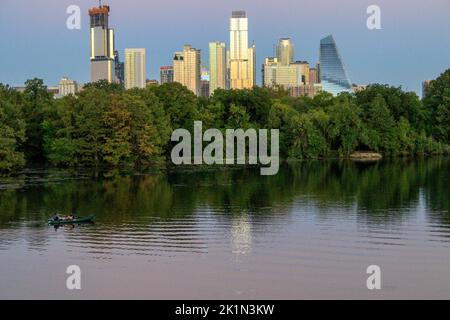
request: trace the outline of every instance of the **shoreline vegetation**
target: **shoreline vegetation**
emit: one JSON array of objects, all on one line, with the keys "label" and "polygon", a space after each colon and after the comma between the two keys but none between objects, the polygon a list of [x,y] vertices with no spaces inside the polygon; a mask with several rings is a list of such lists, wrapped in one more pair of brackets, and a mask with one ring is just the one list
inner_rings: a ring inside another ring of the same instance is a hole
[{"label": "shoreline vegetation", "polygon": [[283,88],[272,89],[256,87],[250,90],[216,90],[211,98],[197,97],[185,87],[177,83],[150,86],[144,89],[125,90],[118,85],[103,81],[87,84],[79,94],[56,99],[48,91],[41,79],[27,80],[24,93],[18,92],[7,86],[0,84],[0,174],[16,173],[26,167],[38,165],[67,168],[142,168],[169,161],[172,148],[176,144],[170,141],[173,130],[183,128],[193,132],[194,121],[202,121],[204,128],[231,129],[280,129],[280,159],[292,160],[341,158],[362,161],[366,160],[373,161],[382,157],[444,155],[450,154],[450,69],[431,82],[426,95],[421,101],[414,92],[405,92],[400,88],[376,84],[354,94],[343,93],[335,97],[327,93],[322,93],[313,98],[305,97],[291,98]]}]

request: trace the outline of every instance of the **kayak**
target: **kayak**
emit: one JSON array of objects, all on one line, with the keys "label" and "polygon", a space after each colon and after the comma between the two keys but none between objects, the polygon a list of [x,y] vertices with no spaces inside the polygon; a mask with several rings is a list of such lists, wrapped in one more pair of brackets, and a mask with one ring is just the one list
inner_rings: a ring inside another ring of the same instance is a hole
[{"label": "kayak", "polygon": [[75,219],[71,220],[58,220],[56,221],[52,219],[49,219],[48,222],[49,225],[61,225],[74,224],[89,223],[94,221],[95,217],[94,215],[89,215],[91,216],[83,217],[76,217]]}]

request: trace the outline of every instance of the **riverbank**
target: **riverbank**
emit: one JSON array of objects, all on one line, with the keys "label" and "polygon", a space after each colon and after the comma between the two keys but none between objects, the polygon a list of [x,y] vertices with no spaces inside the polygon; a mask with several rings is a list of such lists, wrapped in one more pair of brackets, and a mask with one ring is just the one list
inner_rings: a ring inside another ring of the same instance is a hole
[{"label": "riverbank", "polygon": [[173,135],[178,129],[193,134],[195,122],[202,122],[204,131],[212,129],[223,134],[226,129],[239,130],[279,130],[279,154],[281,158],[316,159],[333,157],[334,152],[345,158],[360,150],[375,150],[382,155],[409,154],[441,154],[449,152],[448,110],[441,107],[447,105],[444,89],[450,87],[450,70],[433,82],[428,96],[421,100],[414,93],[386,85],[374,84],[355,94],[341,94],[336,96],[323,92],[314,97],[290,97],[285,91],[257,87],[246,90],[216,90],[210,98],[200,98],[178,83],[172,83],[140,89],[126,90],[117,85],[101,82],[87,84],[79,95],[55,99],[47,90],[41,79],[27,81],[25,92],[18,92],[0,84],[0,136],[5,137],[0,143],[0,172],[14,172],[31,163],[44,162],[60,167],[92,167],[135,168],[151,164],[153,157],[170,157],[175,146]]}]

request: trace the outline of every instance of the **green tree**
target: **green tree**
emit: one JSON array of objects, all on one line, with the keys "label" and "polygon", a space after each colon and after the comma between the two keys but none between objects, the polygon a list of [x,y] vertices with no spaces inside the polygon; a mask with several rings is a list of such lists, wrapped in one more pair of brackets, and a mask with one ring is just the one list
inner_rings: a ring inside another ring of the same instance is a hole
[{"label": "green tree", "polygon": [[149,88],[156,96],[162,104],[169,117],[171,130],[174,130],[178,128],[192,129],[195,120],[198,120],[198,100],[194,93],[190,91],[187,87],[175,82],[171,83],[167,83],[159,86],[153,86]]},{"label": "green tree", "polygon": [[330,130],[329,128],[332,149],[333,147],[337,149],[342,156],[348,156],[356,150],[361,140],[363,128],[362,122],[360,116],[362,111],[352,98],[344,95],[345,96],[338,96],[335,100],[334,104],[326,109],[330,117]]},{"label": "green tree", "polygon": [[25,82],[26,87],[24,93],[24,102],[22,105],[22,110],[26,123],[26,140],[23,146],[23,150],[27,160],[30,163],[44,162],[43,142],[44,136],[43,122],[47,111],[51,109],[54,102],[52,94],[47,91],[47,87],[44,85],[43,80],[35,78],[36,79],[29,80]]},{"label": "green tree", "polygon": [[430,111],[429,131],[436,140],[449,144],[450,142],[450,69],[448,69],[435,80],[431,81],[430,87],[423,101],[425,108]]},{"label": "green tree", "polygon": [[396,134],[395,136],[395,121],[382,95],[378,95],[371,102],[365,114],[365,122],[366,126],[364,140],[365,144],[375,151],[385,151],[390,153],[394,153],[398,152],[399,147]]},{"label": "green tree", "polygon": [[0,172],[10,172],[22,168],[25,163],[25,158],[23,152],[20,151],[20,148],[26,140],[25,131],[26,125],[21,111],[17,104],[20,100],[18,94],[10,88],[0,84]]}]

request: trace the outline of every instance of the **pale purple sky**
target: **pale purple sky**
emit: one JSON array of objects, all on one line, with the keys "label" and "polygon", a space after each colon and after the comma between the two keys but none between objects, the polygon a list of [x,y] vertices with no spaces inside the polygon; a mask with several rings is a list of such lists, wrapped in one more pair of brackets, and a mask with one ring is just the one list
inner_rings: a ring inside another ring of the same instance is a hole
[{"label": "pale purple sky", "polygon": [[[296,60],[308,60],[312,65],[318,60],[319,40],[329,34],[334,36],[352,82],[362,84],[378,82],[402,86],[406,89],[420,93],[421,82],[426,79],[434,78],[450,66],[450,0],[317,0],[313,1],[299,0],[225,0],[102,0],[111,6],[110,26],[116,30],[116,45],[123,57],[123,49],[127,47],[143,47],[147,49],[148,78],[159,78],[159,66],[170,64],[174,52],[181,49],[184,43],[189,43],[202,50],[202,56],[206,66],[208,59],[208,42],[217,40],[229,42],[228,27],[231,11],[235,9],[247,10],[249,21],[249,39],[255,41],[257,46],[258,72],[265,57],[273,55],[273,46],[280,37],[292,37],[296,47]],[[99,1],[83,0],[0,0],[0,82],[21,86],[25,80],[36,76],[44,79],[48,85],[56,85],[62,75],[66,75],[82,83],[89,81],[89,23],[87,12],[89,8],[97,5]],[[70,30],[66,29],[66,8],[72,4],[82,7],[82,30]],[[366,26],[366,8],[372,4],[380,5],[382,12],[382,30],[368,30]],[[258,73],[258,83],[262,82]]]}]

